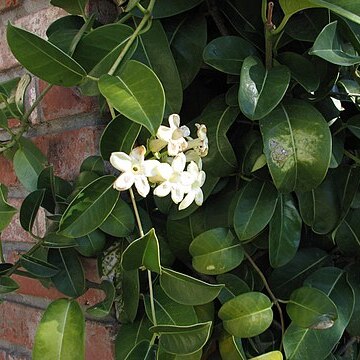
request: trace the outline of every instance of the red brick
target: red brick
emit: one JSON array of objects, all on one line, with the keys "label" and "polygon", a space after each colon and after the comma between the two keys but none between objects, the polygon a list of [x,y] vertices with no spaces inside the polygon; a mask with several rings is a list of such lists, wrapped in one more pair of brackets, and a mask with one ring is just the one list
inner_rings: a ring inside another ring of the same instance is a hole
[{"label": "red brick", "polygon": [[[43,112],[43,116],[45,121],[57,119],[64,117],[93,111],[96,109],[97,102],[96,98],[81,96],[75,88],[67,88],[54,85],[41,102],[41,108]],[[39,81],[39,92],[42,92],[47,85],[44,81]]]},{"label": "red brick", "polygon": [[[66,15],[65,11],[59,8],[55,7],[51,7],[40,10],[36,13],[33,13],[18,19],[13,23],[17,26],[25,29],[41,37],[45,37],[47,27],[55,20],[62,16]],[[4,25],[0,27],[0,71],[4,71],[8,69],[12,68],[18,65],[18,63],[15,58],[12,54],[7,44],[6,37],[6,26]]]},{"label": "red brick", "polygon": [[[20,345],[30,350],[33,346],[34,338],[37,326],[41,319],[43,311],[23,305],[15,303],[6,302],[0,305],[0,318],[2,319],[0,327],[0,338],[3,340],[15,345]],[[86,328],[86,360],[97,360],[100,358],[108,360],[114,359],[114,340],[116,329],[115,324],[103,324],[92,321],[87,321]]]},{"label": "red brick", "polygon": [[0,12],[3,12],[13,8],[21,4],[21,0],[0,0]]},{"label": "red brick", "polygon": [[0,360],[6,360],[6,352],[1,350],[0,351]]},{"label": "red brick", "polygon": [[12,162],[9,160],[0,155],[0,183],[1,183],[7,186],[15,186],[19,184],[15,173],[13,167]]}]

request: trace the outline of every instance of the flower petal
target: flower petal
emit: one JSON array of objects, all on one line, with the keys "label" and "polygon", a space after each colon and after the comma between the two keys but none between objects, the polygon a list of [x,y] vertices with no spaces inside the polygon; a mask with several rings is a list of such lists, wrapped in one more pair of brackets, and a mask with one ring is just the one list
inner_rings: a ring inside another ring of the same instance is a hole
[{"label": "flower petal", "polygon": [[181,210],[185,209],[191,205],[195,198],[195,193],[194,191],[190,191],[185,197],[182,202],[181,202],[179,206],[179,210]]},{"label": "flower petal", "polygon": [[135,176],[130,172],[126,172],[122,174],[115,180],[113,187],[117,190],[120,191],[124,191],[129,189],[134,183],[135,179]]},{"label": "flower petal", "polygon": [[169,142],[172,137],[173,129],[170,128],[165,126],[161,125],[158,130],[156,135],[157,135],[158,138],[164,141]]},{"label": "flower petal", "polygon": [[199,206],[201,206],[203,203],[204,198],[202,190],[200,188],[198,189],[197,190],[195,196],[195,203]]},{"label": "flower petal", "polygon": [[129,171],[131,169],[132,163],[130,156],[123,152],[113,152],[110,157],[110,162],[113,167],[123,172]]},{"label": "flower petal", "polygon": [[200,172],[198,176],[197,180],[199,184],[199,187],[202,187],[204,185],[206,178],[206,173],[204,171],[200,171]]},{"label": "flower petal", "polygon": [[170,164],[166,163],[161,163],[157,166],[156,170],[156,174],[162,178],[164,180],[169,180],[170,178],[173,174],[173,169]]},{"label": "flower petal", "polygon": [[135,148],[130,152],[130,157],[140,163],[144,161],[144,157],[146,152],[146,150],[145,146],[142,145]]},{"label": "flower petal", "polygon": [[173,141],[169,141],[167,148],[169,157],[170,156],[175,156],[179,153],[180,149],[179,146],[176,141],[174,143]]},{"label": "flower petal", "polygon": [[183,200],[185,194],[184,192],[184,188],[177,184],[173,184],[171,191],[171,197],[174,203],[177,204],[181,201]]},{"label": "flower petal", "polygon": [[155,195],[159,197],[164,197],[168,195],[170,193],[171,189],[171,184],[168,182],[166,181],[164,182],[155,188],[154,192],[154,196]]},{"label": "flower petal", "polygon": [[186,126],[184,125],[180,127],[180,129],[182,133],[183,137],[186,137],[190,136],[190,129]]},{"label": "flower petal", "polygon": [[186,187],[188,187],[192,185],[197,179],[194,175],[187,171],[185,171],[180,174],[181,184]]},{"label": "flower petal", "polygon": [[147,160],[143,162],[142,166],[143,174],[146,176],[155,176],[157,173],[157,168],[160,164],[161,163],[157,160]]},{"label": "flower petal", "polygon": [[168,119],[169,123],[171,129],[176,130],[174,129],[179,128],[180,124],[180,116],[177,114],[171,114]]},{"label": "flower petal", "polygon": [[184,171],[186,164],[186,157],[184,153],[179,153],[173,160],[171,166],[175,172],[182,173],[180,172]]},{"label": "flower petal", "polygon": [[146,197],[148,194],[150,190],[150,186],[148,182],[148,180],[145,175],[137,175],[139,176],[135,176],[135,186],[138,192],[142,197]]},{"label": "flower petal", "polygon": [[199,169],[197,165],[194,161],[191,161],[187,167],[187,171],[189,172],[197,178],[199,173]]}]

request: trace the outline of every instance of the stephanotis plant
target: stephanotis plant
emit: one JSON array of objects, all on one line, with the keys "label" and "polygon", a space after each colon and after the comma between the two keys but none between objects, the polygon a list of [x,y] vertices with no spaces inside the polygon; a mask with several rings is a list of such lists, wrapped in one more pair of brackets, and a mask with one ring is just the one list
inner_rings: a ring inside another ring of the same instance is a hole
[{"label": "stephanotis plant", "polygon": [[[30,74],[0,84],[0,152],[12,161],[18,179],[29,193],[19,210],[21,226],[36,240],[34,246],[14,263],[8,262],[0,245],[0,294],[4,298],[19,287],[12,274],[37,278],[44,284],[55,287],[65,295],[49,305],[37,329],[32,359],[84,359],[85,313],[98,317],[113,315],[121,323],[116,340],[116,359],[202,360],[261,360],[358,360],[360,355],[360,279],[359,275],[360,157],[359,75],[360,53],[360,3],[343,0],[251,0],[153,0],[89,1],[51,0],[70,13],[48,26],[46,40],[9,23],[6,40],[15,57],[30,73],[49,84],[30,107],[25,105]],[[98,96],[107,125],[100,140],[99,154],[83,160],[78,177],[71,183],[57,176],[43,154],[26,138],[30,116],[52,85],[76,86],[84,96]],[[7,203],[7,188],[0,186],[0,231],[4,230],[17,210]],[[81,262],[83,257],[97,257],[102,283],[86,280]],[[81,308],[76,300],[91,287],[104,291],[104,301]],[[45,210],[48,226],[45,236],[34,233],[33,224],[40,206]],[[17,118],[21,124],[16,130],[9,126],[8,119]]]}]

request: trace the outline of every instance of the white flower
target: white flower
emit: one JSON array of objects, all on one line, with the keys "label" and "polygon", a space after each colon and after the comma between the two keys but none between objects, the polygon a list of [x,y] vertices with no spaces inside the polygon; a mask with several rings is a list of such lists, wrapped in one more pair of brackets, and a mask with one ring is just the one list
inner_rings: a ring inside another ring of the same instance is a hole
[{"label": "white flower", "polygon": [[197,205],[201,206],[203,202],[203,193],[201,188],[205,182],[206,176],[205,172],[201,170],[201,169],[196,163],[192,161],[187,167],[187,171],[192,175],[193,181],[185,197],[182,201],[179,206],[179,210],[182,210],[186,208],[191,205],[194,200]]},{"label": "white flower", "polygon": [[129,189],[134,183],[138,192],[141,196],[146,197],[150,190],[150,186],[147,177],[154,175],[156,167],[160,164],[157,160],[143,160],[147,149],[143,146],[140,146],[133,149],[129,155],[123,152],[114,152],[111,154],[110,161],[113,167],[121,171],[122,173],[116,180],[113,185],[116,190],[123,191]]},{"label": "white flower", "polygon": [[197,134],[198,138],[196,139],[188,138],[189,140],[188,145],[188,149],[193,149],[196,153],[197,155],[201,157],[205,157],[208,153],[208,149],[209,149],[208,143],[207,130],[206,125],[202,124],[195,124],[198,130],[197,129]]},{"label": "white flower", "polygon": [[162,163],[157,169],[158,174],[162,177],[164,181],[160,185],[156,187],[153,194],[160,197],[164,197],[171,193],[171,197],[174,203],[178,204],[179,202],[183,200],[185,194],[190,190],[190,186],[194,180],[193,175],[186,171],[184,171],[186,164],[186,157],[184,153],[179,153],[173,160],[171,165],[166,163]]},{"label": "white flower", "polygon": [[168,127],[161,125],[158,130],[157,135],[158,139],[152,140],[150,143],[150,148],[153,152],[160,151],[162,147],[167,146],[168,156],[175,156],[182,151],[186,150],[187,146],[187,142],[185,138],[190,135],[190,129],[186,126],[180,126],[180,118],[178,114],[173,114],[169,116],[169,123],[170,127]]}]

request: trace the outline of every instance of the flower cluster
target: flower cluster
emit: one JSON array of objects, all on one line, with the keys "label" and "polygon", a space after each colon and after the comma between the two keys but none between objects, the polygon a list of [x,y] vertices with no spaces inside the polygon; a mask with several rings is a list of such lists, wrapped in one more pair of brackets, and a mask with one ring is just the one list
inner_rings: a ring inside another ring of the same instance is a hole
[{"label": "flower cluster", "polygon": [[[114,183],[114,188],[120,191],[127,190],[134,185],[140,195],[146,197],[150,191],[150,186],[155,187],[154,194],[159,197],[164,197],[170,194],[173,202],[179,205],[179,210],[185,209],[194,202],[199,206],[203,204],[203,193],[201,188],[205,181],[206,175],[202,168],[202,158],[208,154],[208,145],[207,130],[205,125],[195,124],[197,128],[197,138],[191,138],[188,126],[180,126],[180,117],[176,113],[169,116],[169,127],[160,126],[155,138],[149,140],[149,155],[144,145],[133,149],[129,155],[123,152],[112,152],[110,159],[112,166],[119,170],[121,174]],[[151,159],[144,159],[150,155]]]}]

